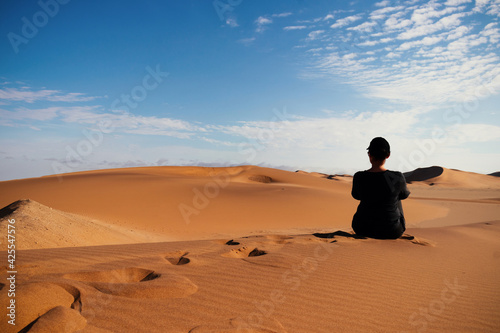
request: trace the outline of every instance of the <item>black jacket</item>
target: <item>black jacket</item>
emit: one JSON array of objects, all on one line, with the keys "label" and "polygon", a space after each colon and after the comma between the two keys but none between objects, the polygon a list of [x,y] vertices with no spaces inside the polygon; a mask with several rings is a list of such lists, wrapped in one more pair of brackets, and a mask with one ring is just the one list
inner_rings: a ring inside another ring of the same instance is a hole
[{"label": "black jacket", "polygon": [[353,218],[352,225],[353,229],[357,234],[368,237],[379,238],[398,238],[406,230],[401,200],[406,199],[410,193],[407,188],[404,176],[401,172],[387,170],[383,172],[375,172],[361,171],[356,173],[353,178],[352,195],[354,198],[361,201]]}]

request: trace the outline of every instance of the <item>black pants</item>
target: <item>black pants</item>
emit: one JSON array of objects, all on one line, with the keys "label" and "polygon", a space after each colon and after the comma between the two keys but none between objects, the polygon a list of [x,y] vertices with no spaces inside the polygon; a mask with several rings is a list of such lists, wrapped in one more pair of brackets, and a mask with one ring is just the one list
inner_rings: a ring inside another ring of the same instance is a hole
[{"label": "black pants", "polygon": [[378,223],[375,221],[367,221],[355,214],[352,223],[352,227],[355,233],[360,236],[372,238],[383,239],[396,239],[402,236],[402,235],[406,229],[406,225],[402,207],[401,201],[399,201],[398,206],[400,217],[398,221],[391,223]]},{"label": "black pants", "polygon": [[365,237],[380,239],[396,239],[402,236],[405,230],[404,223],[398,222],[390,226],[381,228],[376,225],[374,227],[363,224],[357,223],[353,221],[352,227],[355,233],[360,236]]}]

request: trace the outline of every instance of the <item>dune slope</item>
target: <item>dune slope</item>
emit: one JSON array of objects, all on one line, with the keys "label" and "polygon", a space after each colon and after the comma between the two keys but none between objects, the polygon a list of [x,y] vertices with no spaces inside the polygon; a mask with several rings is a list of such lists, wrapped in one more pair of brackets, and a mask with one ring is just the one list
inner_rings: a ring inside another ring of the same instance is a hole
[{"label": "dune slope", "polygon": [[445,168],[437,166],[431,166],[433,167],[419,168],[413,171],[405,173],[405,177],[408,182],[413,184],[418,183],[440,187],[457,188],[480,189],[500,189],[500,179],[492,175],[486,175]]},{"label": "dune slope", "polygon": [[32,200],[27,199],[16,201],[0,210],[0,235],[2,244],[7,244],[8,226],[9,221],[14,221],[16,245],[17,249],[32,249],[43,248],[99,245],[133,243],[139,243],[153,241],[167,240],[166,237],[159,237],[155,235],[138,232],[84,217],[50,208]]},{"label": "dune slope", "polygon": [[[337,332],[499,332],[500,287],[498,283],[500,250],[500,221],[465,226],[412,230],[413,237],[395,240],[358,239],[345,232],[282,235],[270,234],[229,239],[21,251],[19,258],[18,301],[24,304],[21,326],[33,324],[33,328],[64,327],[80,332],[207,332],[326,333]],[[3,317],[0,322],[1,332],[18,332],[7,326]],[[0,302],[5,302],[4,287],[0,292]]]}]

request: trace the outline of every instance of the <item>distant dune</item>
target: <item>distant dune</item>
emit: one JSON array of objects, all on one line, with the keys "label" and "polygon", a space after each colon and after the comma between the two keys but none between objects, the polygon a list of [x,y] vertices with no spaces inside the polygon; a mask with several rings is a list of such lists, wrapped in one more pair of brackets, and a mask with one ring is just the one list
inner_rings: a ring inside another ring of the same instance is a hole
[{"label": "distant dune", "polygon": [[500,177],[500,171],[499,172],[495,172],[487,175],[498,177]]},{"label": "distant dune", "polygon": [[316,172],[308,172],[300,170],[297,170],[296,173],[308,175],[320,178],[323,178],[331,180],[343,181],[348,182],[352,182],[352,177],[351,175],[343,174],[328,174]]},{"label": "distant dune", "polygon": [[500,179],[491,175],[487,175],[445,168],[437,166],[431,166],[433,167],[419,168],[413,171],[404,174],[408,183],[415,184],[419,183],[434,186],[454,188],[486,189],[500,189]]},{"label": "distant dune", "polygon": [[[29,202],[21,202],[21,211],[28,210],[25,233],[33,232],[32,236],[26,236],[20,245],[28,248],[92,245],[120,242],[133,243],[139,241],[154,240],[153,234],[166,240],[183,240],[238,236],[253,233],[280,232],[292,229],[305,231],[326,228],[349,228],[358,203],[350,194],[352,176],[336,175],[331,179],[308,173],[301,173],[251,166],[240,166],[223,168],[195,167],[150,167],[115,169],[80,172],[61,175],[0,182],[0,208],[24,198],[30,198]],[[415,223],[445,214],[443,208],[431,207],[427,202],[408,202],[404,208]],[[114,236],[107,230],[108,226],[121,230]],[[82,222],[73,223],[66,213],[76,214],[72,218]],[[97,232],[91,232],[98,227],[105,228]],[[86,235],[78,238],[78,232]],[[89,219],[85,223],[81,218]]]},{"label": "distant dune", "polygon": [[339,226],[348,227],[357,203],[349,195],[350,185],[286,171],[250,166],[223,168],[189,167],[152,167],[100,170],[45,177],[0,182],[0,189],[4,195],[0,199],[0,208],[23,198],[27,198],[59,211],[75,214],[130,230],[152,233],[179,240],[217,237],[221,235],[241,235],[253,232],[275,231],[296,228]]},{"label": "distant dune", "polygon": [[427,181],[431,179],[434,179],[442,175],[444,171],[444,168],[437,166],[432,166],[434,167],[419,168],[415,170],[410,172],[404,173],[405,179],[406,177],[407,182],[422,181]]}]

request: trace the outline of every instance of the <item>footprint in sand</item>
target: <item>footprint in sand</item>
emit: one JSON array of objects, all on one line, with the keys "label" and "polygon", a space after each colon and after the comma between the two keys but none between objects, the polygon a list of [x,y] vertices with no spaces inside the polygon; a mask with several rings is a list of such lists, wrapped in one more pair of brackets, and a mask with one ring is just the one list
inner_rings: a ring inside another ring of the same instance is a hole
[{"label": "footprint in sand", "polygon": [[267,254],[267,252],[262,250],[257,249],[259,248],[245,247],[240,247],[242,248],[234,249],[226,253],[222,254],[223,257],[236,258],[243,258],[261,256]]},{"label": "footprint in sand", "polygon": [[83,282],[93,287],[101,292],[112,295],[133,298],[181,298],[186,297],[196,292],[198,287],[185,277],[170,273],[164,274],[160,274],[152,270],[133,267],[106,271],[95,271],[71,273],[63,276],[65,278]]},{"label": "footprint in sand", "polygon": [[421,239],[405,233],[399,239],[405,240],[409,240],[411,243],[424,246],[435,246],[435,243],[427,240]]},{"label": "footprint in sand", "polygon": [[185,265],[191,262],[191,260],[190,259],[186,257],[189,253],[190,252],[185,252],[179,251],[179,252],[168,254],[166,255],[165,259],[173,265]]},{"label": "footprint in sand", "polygon": [[29,331],[31,333],[70,332],[77,332],[84,328],[87,324],[87,320],[81,315],[79,311],[62,306],[57,306],[38,318],[33,324]]},{"label": "footprint in sand", "polygon": [[214,242],[218,244],[225,245],[229,245],[231,246],[236,245],[240,245],[240,243],[236,241],[235,241],[232,239],[228,240],[215,240]]},{"label": "footprint in sand", "polygon": [[[37,282],[33,283],[20,284],[16,286],[16,325],[14,326],[7,324],[8,317],[3,315],[0,319],[0,327],[6,328],[2,332],[17,332],[21,331],[38,332],[74,332],[85,327],[87,323],[85,318],[80,313],[80,293],[76,288],[70,287],[66,288],[52,283],[42,282]],[[0,296],[0,304],[7,304],[7,294],[3,292]]]}]

